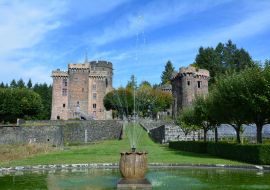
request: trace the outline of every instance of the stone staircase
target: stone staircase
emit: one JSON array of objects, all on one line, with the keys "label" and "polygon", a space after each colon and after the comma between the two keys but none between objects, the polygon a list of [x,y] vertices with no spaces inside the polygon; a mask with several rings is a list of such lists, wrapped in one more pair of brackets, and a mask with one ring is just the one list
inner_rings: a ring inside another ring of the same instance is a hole
[{"label": "stone staircase", "polygon": [[78,118],[82,120],[98,120],[92,116],[94,115],[88,115],[85,113],[81,111],[77,110],[75,112],[74,118]]}]

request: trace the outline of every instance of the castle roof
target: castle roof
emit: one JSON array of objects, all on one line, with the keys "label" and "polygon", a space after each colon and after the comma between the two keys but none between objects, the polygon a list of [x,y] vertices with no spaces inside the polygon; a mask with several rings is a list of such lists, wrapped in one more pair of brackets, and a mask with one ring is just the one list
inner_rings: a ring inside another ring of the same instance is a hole
[{"label": "castle roof", "polygon": [[87,53],[86,51],[86,55],[84,63],[89,63],[88,56],[87,58]]}]

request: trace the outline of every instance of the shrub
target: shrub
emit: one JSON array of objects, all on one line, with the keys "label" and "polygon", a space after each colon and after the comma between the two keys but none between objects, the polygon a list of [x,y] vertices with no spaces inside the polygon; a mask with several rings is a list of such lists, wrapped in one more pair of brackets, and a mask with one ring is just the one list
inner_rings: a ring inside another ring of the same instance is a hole
[{"label": "shrub", "polygon": [[207,142],[201,141],[170,141],[169,144],[169,148],[179,149],[180,150],[192,152],[199,153],[207,153]]},{"label": "shrub", "polygon": [[70,118],[67,120],[81,120],[78,118]]}]

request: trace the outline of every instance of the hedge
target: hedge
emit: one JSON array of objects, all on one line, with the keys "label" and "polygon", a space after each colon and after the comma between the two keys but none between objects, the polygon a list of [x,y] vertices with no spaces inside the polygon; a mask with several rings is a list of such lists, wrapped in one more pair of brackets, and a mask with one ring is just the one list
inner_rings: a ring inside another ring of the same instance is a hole
[{"label": "hedge", "polygon": [[206,153],[210,155],[222,158],[237,160],[251,163],[258,164],[269,165],[270,163],[270,145],[268,144],[248,144],[226,143],[225,142],[219,143],[210,142],[194,141],[172,141],[170,142],[169,143],[169,147],[172,148],[181,150],[186,151],[198,153]]}]

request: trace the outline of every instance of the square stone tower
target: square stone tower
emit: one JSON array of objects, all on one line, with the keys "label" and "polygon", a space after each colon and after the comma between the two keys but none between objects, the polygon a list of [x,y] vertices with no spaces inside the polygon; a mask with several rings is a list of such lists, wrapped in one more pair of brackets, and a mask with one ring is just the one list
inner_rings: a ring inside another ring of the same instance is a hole
[{"label": "square stone tower", "polygon": [[195,94],[207,94],[208,92],[208,82],[210,78],[210,76],[209,71],[204,69],[199,69],[197,73],[195,67],[190,66],[186,69],[185,67],[180,67],[179,72],[175,70],[172,74],[171,72],[170,78],[172,85],[172,94],[174,98],[174,101],[172,107],[172,115],[174,119],[177,115],[177,112],[184,107],[190,106],[192,102],[192,101],[195,97]]},{"label": "square stone tower", "polygon": [[55,120],[60,119],[66,120],[70,118],[75,118],[81,116],[78,118],[84,119],[95,118],[101,120],[108,119],[112,119],[112,112],[105,109],[103,103],[103,99],[106,94],[112,90],[112,86],[113,66],[111,62],[103,61],[95,61],[89,62],[86,54],[85,64],[79,63],[75,64],[71,63],[68,63],[68,71],[65,72],[58,69],[56,71],[52,71],[53,84],[52,105],[51,120]]}]

